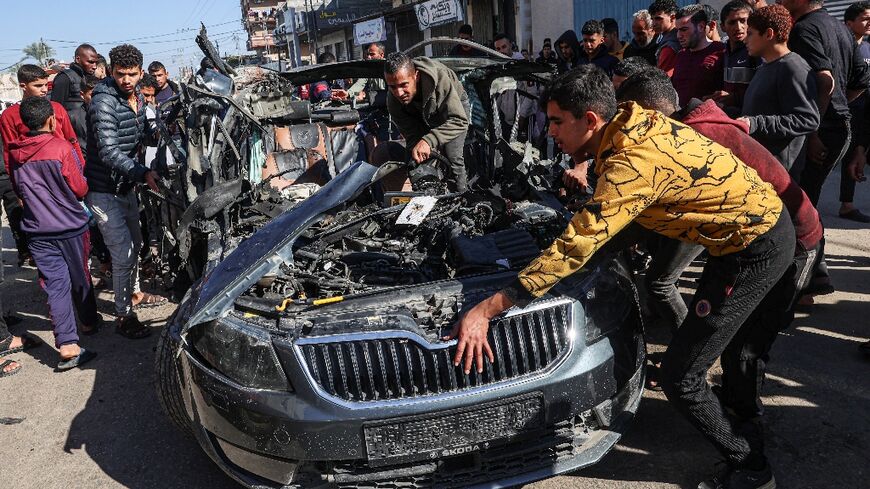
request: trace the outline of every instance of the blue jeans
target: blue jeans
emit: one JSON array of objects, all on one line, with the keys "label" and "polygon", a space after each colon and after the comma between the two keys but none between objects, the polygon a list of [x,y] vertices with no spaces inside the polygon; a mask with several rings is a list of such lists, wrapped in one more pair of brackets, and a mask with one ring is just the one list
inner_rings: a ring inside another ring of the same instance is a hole
[{"label": "blue jeans", "polygon": [[87,193],[86,200],[96,219],[105,244],[111,254],[115,312],[117,317],[127,317],[133,314],[132,303],[132,295],[140,291],[138,275],[139,263],[139,254],[142,244],[142,236],[139,216],[138,203],[135,192],[119,195],[94,192]]}]

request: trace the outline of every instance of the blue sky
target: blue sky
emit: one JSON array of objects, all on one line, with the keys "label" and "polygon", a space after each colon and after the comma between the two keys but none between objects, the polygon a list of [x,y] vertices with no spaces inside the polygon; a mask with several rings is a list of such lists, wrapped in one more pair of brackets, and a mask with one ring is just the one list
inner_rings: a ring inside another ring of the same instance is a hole
[{"label": "blue sky", "polygon": [[177,76],[177,67],[198,64],[201,54],[194,41],[201,20],[208,28],[210,38],[218,41],[221,53],[236,54],[236,40],[232,37],[237,35],[239,51],[245,52],[246,35],[242,29],[240,4],[239,0],[96,0],[74,1],[46,0],[33,2],[3,2],[3,20],[0,29],[0,70],[15,63],[22,57],[21,48],[42,38],[56,50],[56,58],[71,61],[75,47],[82,42],[92,43],[100,54],[107,56],[111,47],[125,41],[138,47],[143,53],[146,65],[152,60],[160,60],[169,68],[170,76]]}]

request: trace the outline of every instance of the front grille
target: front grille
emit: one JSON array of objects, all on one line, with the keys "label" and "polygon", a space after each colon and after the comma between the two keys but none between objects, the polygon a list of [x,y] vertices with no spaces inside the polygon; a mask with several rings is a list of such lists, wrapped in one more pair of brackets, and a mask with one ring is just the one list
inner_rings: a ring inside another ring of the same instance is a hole
[{"label": "front grille", "polygon": [[478,387],[527,375],[543,370],[560,358],[567,350],[570,343],[570,302],[566,301],[539,309],[493,321],[488,334],[495,359],[495,364],[486,363],[484,370],[480,375],[473,369],[469,376],[459,367],[452,365],[456,347],[430,349],[410,339],[385,332],[384,337],[361,339],[333,339],[325,337],[296,342],[297,348],[314,382],[328,394],[345,400],[358,402],[401,399],[432,395]]}]

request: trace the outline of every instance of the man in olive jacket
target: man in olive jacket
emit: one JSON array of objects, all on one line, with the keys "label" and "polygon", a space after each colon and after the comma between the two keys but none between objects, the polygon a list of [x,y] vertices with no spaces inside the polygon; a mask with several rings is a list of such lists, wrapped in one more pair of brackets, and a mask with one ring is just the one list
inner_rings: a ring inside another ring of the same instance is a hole
[{"label": "man in olive jacket", "polygon": [[464,162],[463,149],[469,122],[469,108],[468,97],[458,78],[454,72],[439,62],[426,57],[411,58],[402,52],[389,54],[385,61],[385,78],[389,93],[387,102],[389,113],[404,137],[413,160],[418,163],[428,160],[433,149],[438,148],[443,156],[450,162],[450,175],[445,179],[451,191],[463,191],[467,189],[467,174]]}]

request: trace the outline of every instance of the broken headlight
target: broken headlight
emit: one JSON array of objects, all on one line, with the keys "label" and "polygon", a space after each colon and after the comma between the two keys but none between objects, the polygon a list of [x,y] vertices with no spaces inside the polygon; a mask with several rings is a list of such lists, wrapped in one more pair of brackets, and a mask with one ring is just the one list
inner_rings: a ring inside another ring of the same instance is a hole
[{"label": "broken headlight", "polygon": [[280,365],[269,334],[266,330],[252,326],[230,316],[195,326],[189,332],[189,337],[197,352],[214,368],[229,378],[243,386],[251,388],[288,391],[292,389],[285,373]]}]

